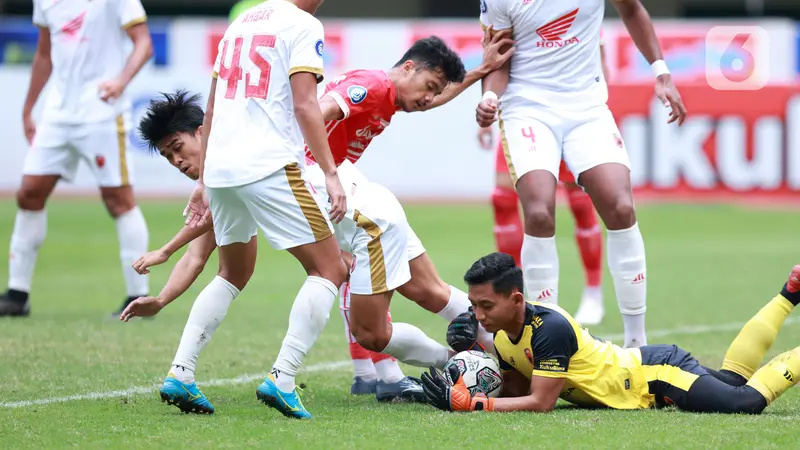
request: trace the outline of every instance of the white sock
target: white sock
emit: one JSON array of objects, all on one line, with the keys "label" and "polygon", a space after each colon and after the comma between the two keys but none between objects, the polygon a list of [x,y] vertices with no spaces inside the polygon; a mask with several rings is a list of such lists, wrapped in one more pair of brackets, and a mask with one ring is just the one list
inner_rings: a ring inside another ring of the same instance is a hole
[{"label": "white sock", "polygon": [[430,338],[420,329],[412,325],[404,323],[392,323],[392,334],[389,342],[386,347],[380,352],[394,357],[404,363],[425,368],[432,366],[440,368],[447,362],[451,355],[452,351]]},{"label": "white sock", "polygon": [[295,387],[294,379],[307,353],[311,348],[328,321],[330,313],[338,291],[337,287],[330,281],[321,277],[309,276],[299,291],[295,299],[290,313],[288,329],[272,371],[278,389],[284,392],[292,392]]},{"label": "white sock", "polygon": [[193,305],[172,365],[183,367],[186,372],[186,380],[179,380],[186,383],[194,382],[194,372],[199,354],[207,344],[224,318],[230,305],[240,292],[237,288],[220,276],[216,276],[199,294]]},{"label": "white sock", "polygon": [[148,276],[138,274],[132,267],[133,262],[141,256],[147,253],[149,236],[145,219],[138,205],[115,219],[120,249],[120,258],[128,297],[135,297],[147,295],[149,291]]},{"label": "white sock", "polygon": [[45,210],[38,211],[18,210],[11,239],[10,248],[8,288],[30,293],[32,278],[39,248],[45,239],[47,227],[47,216]]},{"label": "white sock", "polygon": [[378,377],[376,369],[376,366],[370,358],[364,359],[353,359],[354,369],[354,377],[359,377],[367,381],[375,380]]},{"label": "white sock", "polygon": [[175,378],[183,383],[188,384],[194,383],[195,380],[194,375],[194,370],[178,365],[173,365],[170,370],[168,376]]},{"label": "white sock", "polygon": [[529,299],[555,305],[558,304],[559,263],[556,246],[555,237],[541,238],[525,234],[521,254],[521,259],[525,288]]},{"label": "white sock", "polygon": [[405,378],[405,376],[396,359],[392,358],[387,358],[374,363],[374,365],[377,375],[378,380],[385,383],[395,383]]},{"label": "white sock", "polygon": [[[471,304],[466,293],[453,286],[450,286],[450,298],[448,304],[440,311],[436,314],[449,322],[462,313],[467,312]],[[479,325],[479,330],[478,341],[488,353],[494,353],[493,339],[493,335],[485,331],[482,325]]]},{"label": "white sock", "polygon": [[615,289],[619,308],[623,318],[626,347],[646,345],[645,324],[646,298],[646,270],[645,251],[643,239],[637,223],[630,228],[623,230],[607,230],[607,258]]}]

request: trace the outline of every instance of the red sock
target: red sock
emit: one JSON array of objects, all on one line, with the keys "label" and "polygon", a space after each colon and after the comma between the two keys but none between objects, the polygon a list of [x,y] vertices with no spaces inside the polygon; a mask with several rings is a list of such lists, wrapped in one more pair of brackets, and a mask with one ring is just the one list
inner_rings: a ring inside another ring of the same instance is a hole
[{"label": "red sock", "polygon": [[371,352],[362,347],[361,345],[355,342],[351,342],[349,345],[350,354],[352,360],[371,359]]},{"label": "red sock", "polygon": [[388,359],[395,359],[391,356],[386,354],[374,352],[369,352],[374,365],[380,361]]},{"label": "red sock", "polygon": [[587,286],[600,286],[602,277],[602,235],[590,196],[576,186],[567,188],[569,203],[576,225],[576,238],[585,272]]},{"label": "red sock", "polygon": [[495,187],[491,197],[495,221],[494,231],[497,247],[499,252],[506,253],[513,256],[518,266],[521,260],[521,250],[523,242],[523,229],[518,207],[518,196],[515,190],[508,188]]}]

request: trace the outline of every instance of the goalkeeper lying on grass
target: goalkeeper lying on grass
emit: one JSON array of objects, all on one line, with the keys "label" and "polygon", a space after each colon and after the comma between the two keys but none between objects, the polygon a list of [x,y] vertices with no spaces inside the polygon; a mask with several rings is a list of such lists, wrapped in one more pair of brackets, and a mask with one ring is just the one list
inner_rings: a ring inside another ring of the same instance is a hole
[{"label": "goalkeeper lying on grass", "polygon": [[450,375],[457,380],[453,386],[434,368],[422,375],[423,386],[430,402],[439,409],[453,411],[521,411],[550,412],[559,397],[580,407],[605,407],[617,409],[639,409],[674,405],[686,411],[759,414],[800,378],[800,347],[782,353],[757,370],[758,366],[774,341],[784,321],[800,301],[800,265],[795,266],[782,290],[744,326],[729,348],[719,371],[704,367],[686,351],[674,345],[649,345],[638,348],[625,349],[592,336],[561,308],[527,301],[523,297],[523,275],[511,256],[501,253],[493,253],[476,261],[463,278],[468,285],[472,310],[454,319],[448,331],[448,342],[458,351],[472,348],[478,322],[495,335],[494,342],[504,379],[502,399],[470,395],[457,369]]}]

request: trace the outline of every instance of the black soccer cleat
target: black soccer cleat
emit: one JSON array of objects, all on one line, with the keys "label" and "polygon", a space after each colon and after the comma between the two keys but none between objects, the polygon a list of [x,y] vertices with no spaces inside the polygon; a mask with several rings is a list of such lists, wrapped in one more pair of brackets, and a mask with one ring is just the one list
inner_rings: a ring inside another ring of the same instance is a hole
[{"label": "black soccer cleat", "polygon": [[28,293],[26,292],[9,289],[7,293],[0,296],[0,317],[6,316],[13,317],[27,317],[30,313],[30,309]]},{"label": "black soccer cleat", "polygon": [[427,403],[427,399],[419,379],[407,376],[397,382],[389,383],[378,381],[376,388],[376,397],[379,402],[393,402],[397,401],[406,402],[414,402]]}]

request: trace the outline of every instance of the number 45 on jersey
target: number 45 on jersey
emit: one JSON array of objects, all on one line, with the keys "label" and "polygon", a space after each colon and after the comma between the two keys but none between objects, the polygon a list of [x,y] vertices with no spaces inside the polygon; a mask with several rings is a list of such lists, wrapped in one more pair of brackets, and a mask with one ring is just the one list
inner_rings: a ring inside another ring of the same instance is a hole
[{"label": "number 45 on jersey", "polygon": [[[247,72],[245,76],[245,98],[267,99],[271,67],[270,63],[256,51],[261,47],[274,48],[276,43],[276,36],[266,34],[249,37],[249,60],[259,72],[257,84],[251,84],[251,71]],[[233,51],[231,65],[226,68],[225,63],[230,44],[230,39],[224,40],[218,77],[228,82],[225,95],[225,99],[235,99],[238,83],[242,78],[243,70],[240,64],[241,53],[245,37],[238,36],[233,39]]]}]

